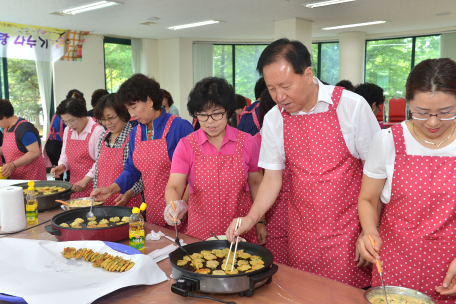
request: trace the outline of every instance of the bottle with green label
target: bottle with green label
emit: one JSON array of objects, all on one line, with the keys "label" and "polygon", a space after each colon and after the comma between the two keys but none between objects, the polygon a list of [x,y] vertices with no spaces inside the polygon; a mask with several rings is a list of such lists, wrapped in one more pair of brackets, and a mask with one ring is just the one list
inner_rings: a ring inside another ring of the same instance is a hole
[{"label": "bottle with green label", "polygon": [[144,219],[140,212],[146,209],[147,205],[143,202],[139,208],[135,207],[132,211],[132,215],[130,216],[129,231],[129,245],[134,248],[144,253],[145,247],[145,238],[144,223]]},{"label": "bottle with green label", "polygon": [[28,189],[26,197],[26,218],[27,224],[34,225],[38,224],[38,209],[37,194],[34,187],[35,183],[33,181],[29,181],[28,184]]}]

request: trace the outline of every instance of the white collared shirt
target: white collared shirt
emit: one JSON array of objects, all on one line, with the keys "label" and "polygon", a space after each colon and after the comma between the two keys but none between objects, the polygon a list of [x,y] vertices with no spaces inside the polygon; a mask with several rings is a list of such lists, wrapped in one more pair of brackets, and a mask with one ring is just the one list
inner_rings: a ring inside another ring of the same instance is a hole
[{"label": "white collared shirt", "polygon": [[[380,129],[378,122],[372,110],[366,100],[359,95],[347,90],[344,90],[338,107],[336,111],[344,138],[347,146],[351,154],[358,159],[365,160],[374,136]],[[283,118],[276,104],[264,117],[262,132],[262,139],[259,162],[259,167],[270,170],[283,170],[285,163],[284,141],[283,130]],[[335,86],[329,85],[323,85],[315,76],[312,81],[319,86],[318,97],[317,104],[307,113],[300,111],[290,115],[308,115],[325,112],[328,110],[330,104],[333,104],[331,97]]]}]

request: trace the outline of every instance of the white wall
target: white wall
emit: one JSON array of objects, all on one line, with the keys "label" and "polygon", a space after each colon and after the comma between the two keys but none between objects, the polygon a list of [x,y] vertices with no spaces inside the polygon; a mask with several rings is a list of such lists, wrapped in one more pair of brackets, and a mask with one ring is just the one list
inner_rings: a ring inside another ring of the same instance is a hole
[{"label": "white wall", "polygon": [[94,90],[105,88],[104,56],[103,45],[103,37],[96,35],[89,35],[85,40],[82,51],[83,61],[56,61],[54,64],[54,88],[55,108],[59,105],[61,101],[65,99],[67,93],[72,89],[77,89],[84,93],[84,97],[86,100],[88,110],[92,109],[90,102],[91,96]]}]

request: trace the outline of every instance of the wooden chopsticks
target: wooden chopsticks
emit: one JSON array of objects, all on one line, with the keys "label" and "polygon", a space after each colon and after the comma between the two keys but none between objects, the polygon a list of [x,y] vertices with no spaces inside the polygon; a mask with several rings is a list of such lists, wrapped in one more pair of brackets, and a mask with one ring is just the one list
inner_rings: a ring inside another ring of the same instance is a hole
[{"label": "wooden chopsticks", "polygon": [[[239,240],[239,236],[237,236],[236,241],[235,248],[232,265],[231,272],[234,270],[235,259],[236,257],[237,248]],[[226,269],[231,252],[232,247],[233,243],[231,243],[230,247],[229,252],[226,259],[225,267],[224,268],[226,272]],[[236,223],[235,230],[235,231],[240,227],[241,223],[241,218],[238,218]]]}]

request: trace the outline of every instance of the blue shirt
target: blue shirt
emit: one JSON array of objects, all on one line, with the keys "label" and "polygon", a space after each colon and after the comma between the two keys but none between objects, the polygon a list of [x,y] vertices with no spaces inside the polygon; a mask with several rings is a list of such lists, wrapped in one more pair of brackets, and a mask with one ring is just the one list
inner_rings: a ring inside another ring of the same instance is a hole
[{"label": "blue shirt", "polygon": [[[60,132],[60,125],[61,119],[58,115],[54,114],[55,117],[52,126],[51,124],[51,128],[53,127],[55,131],[56,135],[56,141],[62,141],[62,139],[58,133]],[[66,127],[66,126],[63,122],[63,129],[67,128]],[[48,135],[48,141],[51,135],[51,134]]]},{"label": "blue shirt", "polygon": [[16,144],[19,150],[24,153],[27,153],[28,151],[26,147],[38,141],[38,143],[41,148],[41,142],[38,131],[33,124],[27,121],[22,123],[18,126],[17,125],[23,118],[19,117],[19,118],[15,125],[10,128],[10,131],[3,131],[6,132],[11,133],[15,132],[15,136]]},{"label": "blue shirt", "polygon": [[[124,170],[115,182],[121,189],[121,193],[124,193],[132,187],[141,177],[141,172],[134,166],[133,159],[133,154],[135,147],[135,143],[136,131],[139,126],[141,129],[141,141],[148,141],[147,128],[144,124],[139,123],[136,127],[134,127],[130,133],[129,146],[129,154],[124,167]],[[172,161],[174,151],[181,138],[185,137],[194,131],[192,126],[188,121],[176,116],[171,125],[170,129],[166,138],[168,154],[170,161]],[[163,113],[153,121],[154,134],[152,140],[161,139],[167,122],[172,115],[163,110]],[[152,154],[151,157],[155,157]]]},{"label": "blue shirt", "polygon": [[[250,134],[254,137],[259,131],[257,127],[254,122],[253,117],[251,113],[250,113],[242,115],[242,116],[237,129]],[[260,101],[256,101],[244,110],[248,111],[251,111],[256,105]],[[259,108],[258,106],[255,110],[257,117],[259,116]],[[260,123],[261,128],[262,127],[262,123]]]}]

